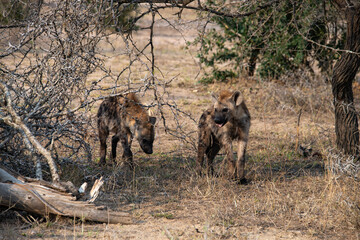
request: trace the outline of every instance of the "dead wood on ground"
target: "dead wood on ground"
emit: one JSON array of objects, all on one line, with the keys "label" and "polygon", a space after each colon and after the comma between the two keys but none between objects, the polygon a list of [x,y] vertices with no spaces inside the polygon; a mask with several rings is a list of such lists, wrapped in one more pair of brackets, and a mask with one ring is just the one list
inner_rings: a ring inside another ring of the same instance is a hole
[{"label": "dead wood on ground", "polygon": [[76,196],[72,193],[65,190],[63,186],[39,180],[31,179],[24,177],[18,175],[5,168],[0,166],[0,205],[12,208],[46,216],[52,214],[64,216],[80,218],[86,220],[110,223],[131,224],[132,220],[129,213],[123,212],[113,211],[104,206],[97,206],[87,201],[81,201],[78,199],[80,195]]}]

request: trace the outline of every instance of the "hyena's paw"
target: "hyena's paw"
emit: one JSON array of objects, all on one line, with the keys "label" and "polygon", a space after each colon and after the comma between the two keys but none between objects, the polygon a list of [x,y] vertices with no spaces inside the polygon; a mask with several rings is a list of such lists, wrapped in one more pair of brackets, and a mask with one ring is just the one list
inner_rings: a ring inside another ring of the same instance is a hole
[{"label": "hyena's paw", "polygon": [[214,173],[214,169],[210,167],[208,169],[205,167],[196,167],[196,169],[195,170],[197,175],[201,177],[208,176],[212,176],[219,177],[215,174]]},{"label": "hyena's paw", "polygon": [[248,179],[244,177],[242,178],[238,180],[237,179],[237,183],[242,185],[246,185],[250,183],[250,179],[249,181]]},{"label": "hyena's paw", "polygon": [[242,185],[246,185],[250,183],[250,180],[244,177],[240,178],[235,177],[231,179],[237,183],[237,184]]},{"label": "hyena's paw", "polygon": [[205,169],[201,168],[196,168],[196,170],[195,170],[197,175],[201,177],[206,176],[206,172]]}]

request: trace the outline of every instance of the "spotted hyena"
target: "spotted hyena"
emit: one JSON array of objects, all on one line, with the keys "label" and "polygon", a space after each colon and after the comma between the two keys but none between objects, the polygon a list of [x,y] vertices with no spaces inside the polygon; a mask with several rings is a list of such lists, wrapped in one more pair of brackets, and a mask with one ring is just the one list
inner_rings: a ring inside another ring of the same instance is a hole
[{"label": "spotted hyena", "polygon": [[100,141],[100,159],[99,164],[102,165],[106,163],[106,150],[107,146],[106,141],[110,133],[114,133],[111,143],[112,147],[111,154],[111,160],[114,162],[116,158],[116,150],[117,144],[120,139],[123,150],[123,158],[130,167],[133,167],[133,163],[131,147],[133,137],[135,137],[139,143],[143,151],[148,154],[152,154],[153,150],[154,132],[154,125],[156,121],[156,117],[150,117],[145,110],[134,93],[107,98],[100,105],[97,115],[98,119],[98,129]]},{"label": "spotted hyena", "polygon": [[[224,161],[226,161],[228,165],[228,173],[230,177],[235,179],[241,183],[245,183],[245,155],[249,132],[250,126],[250,114],[239,91],[234,91],[222,90],[218,96],[214,95],[213,96],[216,100],[213,106],[204,112],[200,118],[199,125],[199,131],[198,152],[196,168],[198,173],[202,173],[202,168],[204,164],[204,154],[207,158],[207,172],[213,174],[213,160],[221,148],[224,148],[226,155]],[[235,163],[232,148],[232,143],[235,139],[238,145],[237,158]]]}]

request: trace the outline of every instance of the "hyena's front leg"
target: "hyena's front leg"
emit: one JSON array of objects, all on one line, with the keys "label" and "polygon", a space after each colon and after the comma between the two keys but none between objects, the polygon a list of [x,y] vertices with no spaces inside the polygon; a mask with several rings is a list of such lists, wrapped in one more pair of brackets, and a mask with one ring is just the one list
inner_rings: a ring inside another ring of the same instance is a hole
[{"label": "hyena's front leg", "polygon": [[126,165],[127,163],[132,170],[133,168],[133,155],[131,149],[132,140],[132,136],[131,133],[127,132],[124,131],[120,136],[120,138],[123,150],[123,156],[122,156],[125,161]]},{"label": "hyena's front leg", "polygon": [[238,145],[238,150],[237,154],[238,154],[236,165],[236,177],[238,182],[242,184],[246,183],[247,182],[245,176],[245,163],[246,159],[245,156],[246,152],[247,142],[246,140],[239,140]]}]

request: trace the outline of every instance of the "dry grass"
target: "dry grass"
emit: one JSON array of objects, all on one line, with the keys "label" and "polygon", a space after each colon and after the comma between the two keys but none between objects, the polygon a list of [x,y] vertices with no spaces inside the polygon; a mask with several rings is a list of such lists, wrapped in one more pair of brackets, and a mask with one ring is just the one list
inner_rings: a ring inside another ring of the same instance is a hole
[{"label": "dry grass", "polygon": [[[178,76],[168,87],[169,100],[176,102],[179,107],[198,119],[201,113],[211,102],[209,93],[227,87],[242,90],[252,115],[252,124],[249,143],[247,168],[250,181],[249,185],[238,185],[225,179],[212,177],[199,177],[194,173],[195,156],[194,145],[180,140],[164,133],[162,124],[158,124],[157,128],[154,154],[150,156],[143,154],[135,142],[133,147],[136,165],[135,171],[131,172],[120,164],[114,167],[100,168],[95,164],[79,165],[75,167],[70,164],[63,168],[63,178],[78,183],[82,180],[93,181],[102,174],[107,181],[99,201],[113,208],[131,212],[134,218],[134,224],[128,226],[87,223],[77,219],[58,218],[33,218],[23,213],[23,218],[10,211],[2,211],[0,221],[0,239],[360,239],[360,187],[358,175],[359,166],[349,164],[348,159],[330,150],[334,145],[334,133],[330,86],[324,82],[310,81],[304,76],[295,76],[300,80],[297,84],[283,81],[273,82],[262,82],[255,79],[240,79],[228,84],[217,84],[206,86],[198,85],[195,79],[199,69],[192,55],[184,48],[185,44],[182,37],[176,34],[162,35],[162,31],[170,32],[169,28],[159,27],[160,34],[156,38],[158,62],[166,80]],[[188,133],[189,138],[196,141],[196,123],[185,117],[182,121],[184,131]],[[119,71],[125,62],[117,58],[116,53],[108,52],[115,55],[108,59],[113,71]],[[295,148],[296,142],[304,146],[312,146],[313,154],[307,157],[301,156]],[[94,140],[92,146],[96,154],[98,147],[96,132],[90,131],[90,137]],[[298,130],[297,132],[299,110],[303,108]],[[216,159],[218,166],[224,155],[220,155]],[[139,40],[144,39],[144,35],[134,35]],[[173,121],[169,113],[169,125]]]}]

